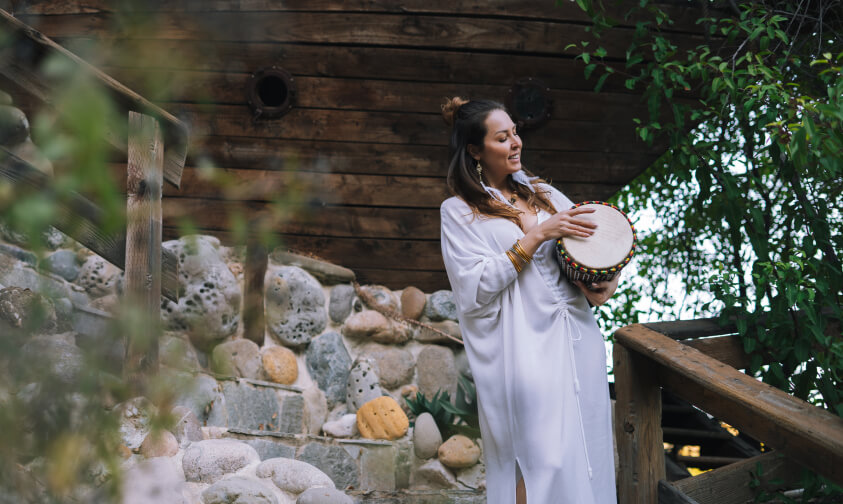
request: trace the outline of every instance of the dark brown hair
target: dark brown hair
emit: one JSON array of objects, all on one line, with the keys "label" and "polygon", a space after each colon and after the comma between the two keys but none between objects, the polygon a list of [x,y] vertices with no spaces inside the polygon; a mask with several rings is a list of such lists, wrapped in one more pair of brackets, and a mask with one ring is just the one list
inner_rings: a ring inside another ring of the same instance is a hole
[{"label": "dark brown hair", "polygon": [[[520,212],[492,197],[483,187],[480,176],[476,172],[477,162],[468,151],[468,145],[474,145],[482,150],[487,130],[485,122],[490,113],[496,110],[507,111],[501,103],[490,100],[468,100],[458,97],[454,97],[447,100],[442,106],[443,119],[452,127],[449,143],[450,160],[447,178],[447,184],[452,194],[461,198],[469,205],[475,214],[487,216],[504,218],[513,222],[521,228]],[[536,184],[544,181],[538,180],[533,181],[534,192],[525,186],[514,182],[509,175],[508,182],[518,196],[527,201],[528,205],[541,208],[552,214],[557,212],[545,191],[539,188]],[[523,171],[532,176],[527,170]]]}]

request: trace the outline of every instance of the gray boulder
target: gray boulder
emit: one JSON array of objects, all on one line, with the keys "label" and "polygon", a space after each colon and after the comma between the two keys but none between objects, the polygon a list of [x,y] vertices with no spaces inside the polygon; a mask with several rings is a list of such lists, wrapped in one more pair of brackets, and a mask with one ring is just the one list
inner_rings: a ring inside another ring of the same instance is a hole
[{"label": "gray boulder", "polygon": [[376,363],[380,385],[388,389],[394,389],[408,382],[412,379],[415,368],[415,362],[412,353],[406,349],[374,344],[365,347],[361,352],[361,355]]},{"label": "gray boulder", "polygon": [[314,466],[328,475],[338,489],[345,489],[351,487],[355,488],[359,486],[360,472],[356,461],[344,447],[335,445],[325,445],[320,443],[312,442],[304,446],[299,453],[298,459]]},{"label": "gray boulder", "polygon": [[213,484],[202,492],[202,499],[205,504],[277,504],[279,501],[270,488],[267,487],[263,482],[250,478],[236,476],[230,478],[224,479]]},{"label": "gray boulder", "polygon": [[64,383],[73,383],[78,380],[85,368],[84,363],[84,355],[81,349],[72,343],[72,334],[47,336],[41,335],[30,338],[22,347],[18,364],[26,376],[38,377],[42,379],[46,376]]},{"label": "gray boulder", "polygon": [[354,299],[356,295],[353,286],[344,284],[336,286],[331,290],[329,304],[329,316],[334,323],[340,324],[350,315]]},{"label": "gray boulder", "polygon": [[123,474],[122,504],[156,504],[160,503],[177,504],[188,504],[182,492],[184,481],[176,464],[170,457],[159,457],[141,461]]},{"label": "gray boulder", "polygon": [[276,458],[262,461],[256,468],[256,476],[263,478],[271,478],[274,484],[280,489],[293,494],[299,494],[310,488],[319,487],[335,488],[335,484],[327,474],[307,462],[285,458]]},{"label": "gray boulder", "polygon": [[81,268],[78,262],[77,253],[71,250],[62,249],[56,251],[51,254],[42,262],[42,266],[49,271],[58,275],[71,283],[80,275]]},{"label": "gray boulder", "polygon": [[214,483],[226,474],[235,472],[252,463],[260,461],[260,457],[254,448],[242,442],[228,439],[213,439],[194,442],[185,450],[182,462],[186,481],[205,483]]},{"label": "gray boulder", "polygon": [[434,321],[449,320],[458,321],[456,305],[455,305],[452,291],[448,290],[440,290],[431,294],[424,308],[424,315]]},{"label": "gray boulder", "polygon": [[242,377],[258,380],[264,379],[261,355],[259,346],[253,341],[246,339],[238,339],[220,344],[214,348],[211,358],[211,368],[214,372],[222,375]]},{"label": "gray boulder", "polygon": [[271,333],[284,345],[292,347],[303,347],[310,343],[311,339],[322,332],[327,325],[327,317],[324,294],[318,281],[302,269],[294,266],[277,267],[267,270],[265,299],[266,321]]},{"label": "gray boulder", "polygon": [[349,496],[338,490],[329,488],[311,488],[300,494],[296,501],[296,504],[353,504],[353,499]]},{"label": "gray boulder", "polygon": [[437,391],[442,390],[447,391],[454,399],[458,380],[458,373],[453,352],[449,348],[436,345],[428,345],[420,352],[417,358],[417,375],[419,391],[430,399]]},{"label": "gray boulder", "polygon": [[210,236],[192,235],[173,241],[163,243],[164,247],[177,255],[179,262],[179,282],[180,298],[178,304],[162,298],[162,317],[167,327],[171,329],[187,331],[193,344],[198,348],[207,351],[218,342],[234,333],[239,324],[241,295],[239,283],[221,257],[219,240]]},{"label": "gray boulder", "polygon": [[305,360],[310,375],[325,394],[329,408],[344,400],[348,378],[352,362],[341,336],[335,332],[329,332],[319,336],[311,341],[306,353]]}]

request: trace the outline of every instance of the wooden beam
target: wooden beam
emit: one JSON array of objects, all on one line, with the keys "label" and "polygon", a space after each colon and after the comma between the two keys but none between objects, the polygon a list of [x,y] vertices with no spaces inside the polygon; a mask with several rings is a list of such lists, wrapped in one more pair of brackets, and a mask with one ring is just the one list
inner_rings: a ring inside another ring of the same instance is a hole
[{"label": "wooden beam", "polygon": [[[104,224],[107,220],[102,210],[88,199],[72,191],[65,197],[55,197],[56,209],[55,227],[119,268],[124,269],[126,257],[126,235],[124,231],[109,233],[103,232]],[[52,181],[44,174],[4,148],[0,146],[0,177],[14,183],[20,191],[47,191],[53,194]],[[177,302],[179,285],[178,272],[178,258],[170,251],[163,249],[161,253],[162,274],[161,291],[165,297]]]},{"label": "wooden beam", "polygon": [[[44,63],[50,59],[62,60],[71,64],[81,72],[89,74],[98,85],[102,86],[103,91],[109,94],[122,112],[139,111],[157,118],[162,126],[165,145],[165,180],[178,188],[188,146],[188,134],[186,126],[174,116],[153,104],[141,96],[89,64],[41,33],[21,22],[6,11],[0,10],[0,24],[6,37],[0,47],[0,73],[43,102],[50,103],[50,97],[62,84],[47,73],[44,68]],[[118,148],[125,151],[126,139],[113,139],[108,139]]]},{"label": "wooden beam", "polygon": [[162,331],[161,320],[161,270],[162,212],[161,203],[163,183],[164,147],[158,121],[153,117],[134,112],[128,112],[128,126],[127,220],[125,286],[126,307],[136,311],[140,323],[129,329],[125,348],[124,372],[131,382],[136,382],[144,375],[155,375],[158,371],[158,341]]},{"label": "wooden beam", "polygon": [[616,397],[614,425],[619,459],[617,488],[620,504],[647,504],[656,502],[658,495],[658,481],[665,478],[665,467],[663,441],[661,426],[661,391],[656,374],[647,359],[615,343],[613,353]]},{"label": "wooden beam", "polygon": [[709,356],[725,364],[737,369],[745,369],[749,368],[750,359],[748,354],[744,352],[743,345],[740,337],[735,335],[722,336],[688,340],[682,342],[686,345],[696,349]]},{"label": "wooden beam", "polygon": [[661,479],[658,483],[658,504],[701,504],[683,493],[675,487],[675,484]]},{"label": "wooden beam", "polygon": [[246,246],[246,258],[244,272],[245,279],[244,286],[244,302],[243,311],[244,337],[256,343],[259,347],[263,346],[266,331],[264,301],[264,278],[266,274],[268,259],[268,250],[262,245],[257,237],[251,237]]},{"label": "wooden beam", "polygon": [[615,341],[631,351],[646,357],[656,367],[662,385],[709,413],[721,419],[838,484],[843,483],[843,419],[751,377],[690,347],[641,325],[635,324],[618,330],[615,334]]},{"label": "wooden beam", "polygon": [[740,504],[753,501],[760,490],[773,491],[790,488],[799,481],[803,468],[777,452],[768,452],[757,456],[746,459],[688,478],[674,482],[673,486],[679,491],[700,504]]}]

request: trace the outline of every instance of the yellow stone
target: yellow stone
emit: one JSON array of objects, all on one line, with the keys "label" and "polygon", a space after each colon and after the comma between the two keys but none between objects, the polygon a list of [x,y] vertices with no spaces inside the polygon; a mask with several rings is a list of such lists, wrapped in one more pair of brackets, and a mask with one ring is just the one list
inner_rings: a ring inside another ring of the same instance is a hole
[{"label": "yellow stone", "polygon": [[382,396],[369,401],[359,408],[357,415],[358,430],[363,437],[370,439],[380,439],[393,440],[401,437],[407,432],[409,425],[408,417],[395,400],[387,396]]},{"label": "yellow stone", "polygon": [[296,381],[298,374],[298,367],[295,354],[289,348],[278,346],[271,346],[263,349],[261,355],[263,367],[271,382],[288,385]]}]

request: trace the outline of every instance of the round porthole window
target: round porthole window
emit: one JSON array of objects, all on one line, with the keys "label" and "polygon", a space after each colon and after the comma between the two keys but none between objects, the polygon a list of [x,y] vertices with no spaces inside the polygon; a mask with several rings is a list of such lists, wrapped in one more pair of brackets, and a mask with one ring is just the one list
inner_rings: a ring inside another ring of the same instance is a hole
[{"label": "round porthole window", "polygon": [[534,78],[519,79],[509,90],[506,99],[506,105],[519,127],[526,129],[535,128],[551,118],[552,102],[549,88],[539,80]]},{"label": "round porthole window", "polygon": [[247,100],[255,118],[270,119],[279,118],[290,111],[295,101],[296,91],[294,78],[285,70],[274,66],[259,70],[251,76],[247,88]]}]

